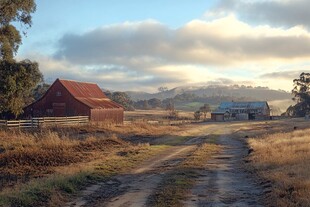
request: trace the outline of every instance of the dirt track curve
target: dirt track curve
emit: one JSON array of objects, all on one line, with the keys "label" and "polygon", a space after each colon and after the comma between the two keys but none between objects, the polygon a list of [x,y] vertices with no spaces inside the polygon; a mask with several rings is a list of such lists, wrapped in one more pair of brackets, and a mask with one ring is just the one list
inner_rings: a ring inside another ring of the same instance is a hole
[{"label": "dirt track curve", "polygon": [[[229,124],[225,125],[221,124],[217,127],[206,129],[201,135],[212,133],[211,129],[215,131],[223,131],[217,140],[218,144],[223,145],[224,149],[207,162],[205,170],[199,172],[200,176],[197,179],[194,186],[190,191],[187,201],[184,202],[184,206],[239,206],[261,206],[261,199],[263,190],[250,176],[242,167],[242,160],[247,152],[246,146],[239,139],[234,139],[229,136],[232,131]],[[196,137],[179,146],[174,146],[155,156],[127,174],[115,176],[111,180],[91,186],[82,192],[82,196],[71,202],[66,205],[68,207],[100,206],[113,207],[146,206],[147,200],[162,179],[164,175],[176,166],[196,149],[197,145],[204,141],[198,137]]]}]

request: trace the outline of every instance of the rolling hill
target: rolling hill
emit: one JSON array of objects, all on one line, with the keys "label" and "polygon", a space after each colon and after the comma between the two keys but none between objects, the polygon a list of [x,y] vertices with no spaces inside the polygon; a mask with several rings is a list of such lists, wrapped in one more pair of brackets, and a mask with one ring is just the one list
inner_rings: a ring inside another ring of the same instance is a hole
[{"label": "rolling hill", "polygon": [[292,95],[288,92],[280,90],[273,90],[265,87],[261,87],[237,86],[225,86],[209,85],[211,86],[207,86],[193,87],[194,86],[187,87],[178,87],[168,90],[161,92],[155,93],[151,93],[131,91],[125,92],[134,100],[145,100],[153,98],[164,99],[168,98],[172,98],[179,94],[188,93],[194,94],[201,97],[222,96],[227,96],[239,98],[242,97],[246,97],[255,101],[267,101],[284,100],[288,100],[292,98]]}]

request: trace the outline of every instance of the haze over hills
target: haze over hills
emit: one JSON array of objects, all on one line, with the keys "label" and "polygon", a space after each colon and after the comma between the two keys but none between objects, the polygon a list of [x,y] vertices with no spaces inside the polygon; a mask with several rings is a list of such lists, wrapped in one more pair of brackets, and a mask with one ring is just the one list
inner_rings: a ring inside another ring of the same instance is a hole
[{"label": "haze over hills", "polygon": [[[174,98],[175,107],[179,110],[184,110],[193,111],[197,110],[206,103],[210,104],[213,109],[218,107],[219,104],[224,101],[267,101],[272,109],[274,115],[279,115],[284,112],[289,106],[295,104],[292,100],[292,95],[288,92],[281,90],[273,90],[266,87],[257,87],[233,85],[232,86],[216,85],[209,85],[207,86],[189,86],[177,87],[169,90],[165,90],[160,92],[154,93],[127,91],[126,93],[130,96],[132,100],[136,101],[141,100],[147,100],[155,98],[159,99],[164,100],[168,98]],[[184,96],[180,94],[189,94]]]},{"label": "haze over hills", "polygon": [[213,85],[207,86],[189,86],[177,87],[172,89],[159,92],[155,93],[139,92],[133,91],[125,91],[133,100],[145,100],[153,98],[164,99],[168,98],[172,98],[179,94],[188,93],[194,94],[198,96],[204,97],[219,96],[227,96],[239,98],[244,96],[250,100],[257,101],[265,101],[286,100],[290,100],[293,96],[288,92],[280,90],[273,90],[266,87],[261,87],[241,86],[235,85],[231,86]]}]

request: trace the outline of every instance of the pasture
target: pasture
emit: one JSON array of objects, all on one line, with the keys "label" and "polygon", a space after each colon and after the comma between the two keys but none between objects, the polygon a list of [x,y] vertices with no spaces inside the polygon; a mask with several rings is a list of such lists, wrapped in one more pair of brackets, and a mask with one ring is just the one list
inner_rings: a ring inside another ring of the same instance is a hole
[{"label": "pasture", "polygon": [[[101,193],[105,186],[109,184],[114,191],[105,193],[112,197],[122,190],[126,191],[123,198],[124,202],[131,202],[131,196],[133,192],[137,193],[137,198],[151,206],[191,206],[196,198],[195,192],[205,196],[200,198],[207,205],[213,205],[220,195],[210,191],[197,190],[197,185],[205,185],[205,189],[212,189],[216,187],[200,181],[213,178],[209,172],[216,165],[239,169],[239,164],[247,173],[243,176],[250,176],[251,180],[257,180],[253,185],[259,189],[263,189],[260,200],[264,206],[309,206],[309,200],[308,196],[310,192],[309,177],[310,165],[309,161],[310,151],[309,121],[302,119],[290,119],[267,121],[229,122],[205,122],[179,125],[175,126],[147,124],[142,120],[149,120],[160,121],[165,119],[167,111],[142,111],[126,112],[126,120],[131,120],[131,124],[119,125],[114,125],[107,123],[97,123],[80,126],[54,127],[26,130],[0,130],[0,188],[0,206],[62,206],[76,198],[81,199],[85,202],[90,202],[89,198],[83,194],[83,190],[92,186],[102,186]],[[125,189],[118,188],[114,180],[122,181],[124,175],[133,183],[145,182],[141,187],[141,191],[131,191],[130,186]],[[221,186],[224,192],[231,190],[243,190],[242,185],[238,183],[234,185]],[[112,202],[109,197],[91,201],[88,206],[95,206],[96,202],[106,205]],[[192,113],[181,111],[179,115],[190,121]],[[226,179],[236,174],[222,174],[216,179]],[[148,179],[149,173],[155,173],[153,179]],[[99,192],[95,190],[89,196],[96,196]],[[149,190],[145,191],[144,186],[152,186]],[[223,155],[232,159],[222,159]]]}]

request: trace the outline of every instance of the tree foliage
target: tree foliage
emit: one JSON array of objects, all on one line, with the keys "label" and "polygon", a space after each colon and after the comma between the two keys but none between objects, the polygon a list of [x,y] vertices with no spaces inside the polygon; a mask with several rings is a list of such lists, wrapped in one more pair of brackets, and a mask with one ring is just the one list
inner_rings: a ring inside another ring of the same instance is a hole
[{"label": "tree foliage", "polygon": [[[12,60],[14,55],[17,51],[19,47],[22,42],[21,40],[21,36],[18,30],[12,24],[12,22],[19,22],[21,26],[28,28],[32,26],[32,20],[31,15],[36,9],[36,5],[34,0],[0,0],[0,37],[1,51],[0,58],[3,60]],[[23,33],[26,34],[25,30],[23,30]]]},{"label": "tree foliage", "polygon": [[[0,100],[0,113],[5,112],[12,113],[17,116],[22,113],[22,109],[29,99],[32,90],[42,79],[42,75],[39,70],[38,63],[25,60],[18,62],[14,60],[14,56],[22,42],[20,33],[12,23],[17,21],[23,27],[29,28],[32,24],[31,15],[36,9],[36,5],[34,0],[1,0],[0,3]],[[25,30],[21,31],[26,34]]]},{"label": "tree foliage", "polygon": [[297,116],[304,116],[310,112],[310,73],[301,73],[299,78],[293,80],[294,84],[294,89],[293,87],[292,93],[294,96],[293,100],[296,101],[296,105],[288,107],[287,113],[288,115]]},{"label": "tree foliage", "polygon": [[161,107],[162,103],[162,101],[160,99],[156,98],[151,98],[153,99],[149,99],[148,102],[149,106],[153,108],[157,108]]},{"label": "tree foliage", "polygon": [[206,119],[208,111],[209,112],[211,112],[211,108],[209,104],[204,104],[204,106],[200,107],[199,111],[203,113],[204,119]]},{"label": "tree foliage", "polygon": [[45,82],[42,82],[36,86],[32,93],[33,100],[37,100],[43,96],[47,91],[50,87],[51,85]]},{"label": "tree foliage", "polygon": [[168,114],[167,118],[170,119],[175,119],[175,120],[179,118],[179,112],[175,109],[175,105],[172,99],[169,99],[171,100],[167,103],[166,108],[166,112],[167,110]]},{"label": "tree foliage", "polygon": [[202,113],[198,110],[199,111],[195,111],[194,114],[194,119],[196,120],[200,120]]},{"label": "tree foliage", "polygon": [[163,92],[168,91],[168,87],[162,86],[161,85],[158,89],[159,92]]},{"label": "tree foliage", "polygon": [[22,108],[31,101],[30,98],[32,94],[32,90],[42,78],[41,74],[38,68],[38,64],[30,61],[25,60],[20,62],[16,62],[0,61],[0,68],[1,71],[0,76],[0,112],[8,112],[13,113],[16,117],[22,112]]},{"label": "tree foliage", "polygon": [[119,104],[123,106],[126,111],[130,111],[134,110],[133,103],[133,102],[129,96],[124,92],[115,92],[111,93],[110,91],[106,91],[105,93],[110,99]]}]

